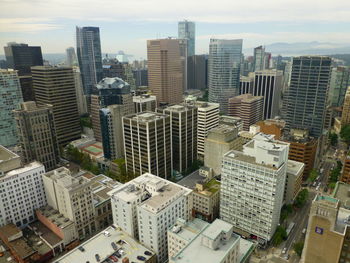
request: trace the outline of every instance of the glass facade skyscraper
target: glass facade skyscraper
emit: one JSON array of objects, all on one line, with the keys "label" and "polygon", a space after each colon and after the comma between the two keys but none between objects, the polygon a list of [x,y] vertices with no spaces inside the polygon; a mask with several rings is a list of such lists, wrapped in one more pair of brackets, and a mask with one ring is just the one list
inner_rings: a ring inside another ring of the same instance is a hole
[{"label": "glass facade skyscraper", "polygon": [[90,95],[94,86],[102,79],[103,75],[102,62],[102,58],[99,27],[76,27],[76,40],[78,61],[82,76],[84,91],[84,95]]},{"label": "glass facade skyscraper", "polygon": [[187,39],[187,50],[188,56],[192,56],[195,55],[195,23],[190,21],[185,20],[183,21],[178,22],[178,38],[181,39]]},{"label": "glass facade skyscraper", "polygon": [[342,107],[343,105],[345,96],[347,89],[350,85],[350,68],[348,67],[344,67],[340,66],[332,69],[330,84],[329,99],[329,105],[333,107]]},{"label": "glass facade skyscraper", "polygon": [[7,147],[16,145],[17,141],[17,133],[15,121],[14,116],[12,110],[19,109],[20,105],[23,101],[19,80],[16,71],[12,70],[0,70],[0,145]]},{"label": "glass facade skyscraper", "polygon": [[209,91],[209,102],[220,103],[220,112],[227,113],[228,111],[228,99],[239,94],[240,78],[240,64],[242,53],[242,49],[243,39],[230,40],[216,39],[210,39],[208,65]]},{"label": "glass facade skyscraper", "polygon": [[288,92],[288,96],[286,112],[286,128],[308,129],[311,137],[320,137],[323,131],[327,102],[327,97],[329,88],[331,72],[331,58],[324,56],[302,56],[293,58],[290,85]]}]

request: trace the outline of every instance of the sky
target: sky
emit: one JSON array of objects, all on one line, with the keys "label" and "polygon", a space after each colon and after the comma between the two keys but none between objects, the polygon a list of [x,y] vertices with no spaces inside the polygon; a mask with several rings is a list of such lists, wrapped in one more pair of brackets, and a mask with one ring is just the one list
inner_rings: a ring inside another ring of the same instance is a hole
[{"label": "sky", "polygon": [[[350,0],[251,0],[247,1],[237,0],[97,0],[0,0],[0,47],[5,46],[7,42],[15,41],[35,45],[41,45],[43,53],[64,53],[66,48],[71,46],[75,47],[75,26],[100,26],[102,53],[116,53],[121,50],[128,54],[134,55],[134,59],[146,58],[146,40],[171,36],[177,37],[177,22],[186,19],[196,22],[196,54],[208,53],[209,38],[223,38],[228,39],[243,38],[243,48],[248,49],[260,45],[266,45],[277,42],[286,42],[291,43],[317,41],[329,46],[350,45]],[[5,53],[1,47],[0,54]]]}]

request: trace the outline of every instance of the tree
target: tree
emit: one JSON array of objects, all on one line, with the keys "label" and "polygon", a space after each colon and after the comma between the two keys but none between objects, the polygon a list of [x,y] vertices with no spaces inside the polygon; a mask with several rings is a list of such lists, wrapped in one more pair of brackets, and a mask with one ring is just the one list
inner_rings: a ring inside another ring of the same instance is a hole
[{"label": "tree", "polygon": [[350,143],[350,125],[349,124],[342,127],[340,132],[340,136],[344,142],[346,142],[349,147]]},{"label": "tree", "polygon": [[304,190],[300,191],[296,198],[294,202],[294,205],[299,208],[301,208],[306,202],[308,198],[308,194],[309,194],[307,189],[302,189]]},{"label": "tree", "polygon": [[329,135],[330,144],[333,146],[336,146],[338,142],[338,135],[336,133],[332,133],[332,131]]},{"label": "tree", "polygon": [[319,175],[316,169],[312,169],[310,172],[308,179],[309,182],[314,182],[318,176]]},{"label": "tree", "polygon": [[285,219],[287,219],[288,216],[293,212],[293,208],[291,204],[287,204],[289,205],[283,205],[282,210],[281,208],[280,223],[283,223]]},{"label": "tree", "polygon": [[284,240],[287,238],[287,234],[285,228],[281,226],[278,226],[272,239],[272,242],[274,246],[276,246],[280,245],[283,241]]},{"label": "tree", "polygon": [[301,257],[303,248],[304,246],[304,242],[299,242],[295,243],[293,247],[295,252],[297,253],[299,257]]}]

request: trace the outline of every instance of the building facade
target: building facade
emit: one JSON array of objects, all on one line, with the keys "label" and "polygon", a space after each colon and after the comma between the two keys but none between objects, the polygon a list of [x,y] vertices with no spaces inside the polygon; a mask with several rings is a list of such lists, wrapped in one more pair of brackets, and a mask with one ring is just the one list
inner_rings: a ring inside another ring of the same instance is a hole
[{"label": "building facade", "polygon": [[286,128],[309,129],[310,135],[317,138],[321,136],[323,132],[324,122],[326,111],[327,101],[331,72],[331,57],[315,56],[301,56],[299,57],[294,57],[292,67],[290,86],[288,90],[287,108],[286,115]]},{"label": "building facade", "polygon": [[147,172],[165,178],[170,178],[172,170],[172,165],[171,130],[170,126],[171,122],[169,116],[164,114],[149,112],[144,112],[136,114],[128,115],[123,118],[124,157],[125,156],[127,171],[140,175]]},{"label": "building facade", "polygon": [[220,104],[220,111],[224,113],[228,113],[228,99],[239,94],[240,78],[240,64],[242,53],[242,46],[243,40],[241,39],[233,40],[211,39],[209,48],[208,69],[209,102],[218,103]]},{"label": "building facade", "polygon": [[134,112],[137,113],[145,111],[150,111],[154,112],[156,110],[157,104],[157,100],[156,96],[149,95],[147,94],[142,94],[144,95],[134,96],[133,95]]},{"label": "building facade", "polygon": [[235,231],[245,236],[254,237],[263,245],[270,241],[279,223],[280,215],[280,211],[283,204],[284,191],[286,176],[289,145],[280,141],[274,140],[272,135],[258,133],[252,140],[243,146],[243,152],[235,151],[231,151],[226,153],[223,158],[223,164],[221,176],[220,217],[225,221],[233,224]]},{"label": "building facade", "polygon": [[57,140],[60,146],[64,146],[70,142],[81,137],[81,132],[75,85],[74,76],[72,68],[66,67],[37,66],[32,68],[33,85],[36,101],[39,106],[42,105],[48,104],[52,105],[54,122],[56,129]]},{"label": "building facade", "polygon": [[330,84],[329,97],[329,105],[332,107],[342,107],[344,103],[344,101],[345,95],[347,90],[350,85],[350,68],[348,67],[343,67],[339,66],[332,69],[331,76]]},{"label": "building facade", "polygon": [[343,107],[341,117],[341,126],[346,126],[344,125],[350,124],[350,85],[347,90],[345,95]]},{"label": "building facade", "polygon": [[86,95],[90,95],[94,86],[103,78],[102,59],[101,47],[100,38],[100,32],[98,27],[76,27],[76,43],[77,55],[81,73],[82,74],[82,78],[84,93]]},{"label": "building facade", "polygon": [[10,70],[0,70],[0,145],[7,147],[16,145],[17,141],[17,137],[16,124],[13,115],[13,110],[18,109],[21,102],[23,102],[19,80],[16,71]]},{"label": "building facade", "polygon": [[48,171],[55,169],[59,162],[59,148],[56,136],[56,131],[54,123],[52,106],[50,105],[37,106],[35,102],[34,101],[21,103],[21,108],[18,110],[14,110],[14,117],[16,122],[18,137],[18,144],[21,150],[21,154],[24,164],[33,161],[39,161],[45,166],[45,170]]},{"label": "building facade", "polygon": [[183,21],[178,22],[178,38],[181,39],[186,39],[187,41],[187,46],[188,52],[187,50],[188,56],[194,56],[195,54],[195,22],[185,20]]}]

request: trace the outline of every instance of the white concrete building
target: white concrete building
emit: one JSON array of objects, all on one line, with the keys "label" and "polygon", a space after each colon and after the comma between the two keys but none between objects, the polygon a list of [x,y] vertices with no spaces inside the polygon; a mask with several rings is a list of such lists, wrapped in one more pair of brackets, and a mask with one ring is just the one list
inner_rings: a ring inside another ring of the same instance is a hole
[{"label": "white concrete building", "polygon": [[245,236],[253,235],[257,237],[259,242],[264,243],[271,239],[279,222],[280,212],[283,202],[289,148],[289,144],[284,142],[278,141],[273,139],[274,135],[269,135],[258,133],[252,140],[244,145],[243,152],[235,151],[231,151],[225,154],[223,160],[221,187],[221,194],[220,215],[222,219],[234,225],[235,230]]},{"label": "white concrete building", "polygon": [[192,203],[192,190],[186,188],[154,175],[146,173],[110,192],[112,205],[114,224],[119,226],[127,233],[133,237],[138,238],[141,243],[156,253],[158,257],[158,262],[164,262],[168,259],[167,242],[167,230],[172,226],[179,217],[187,220],[191,217]]},{"label": "white concrete building", "polygon": [[0,145],[0,226],[12,223],[19,227],[24,227],[35,220],[35,215],[34,210],[42,206],[46,205],[46,199],[41,175],[45,173],[44,165],[38,162],[32,162],[24,166],[21,166],[20,157],[16,154],[10,151],[4,147]]},{"label": "white concrete building", "polygon": [[134,112],[137,113],[145,111],[150,111],[154,112],[156,109],[157,104],[156,97],[156,96],[145,94],[138,96],[134,96],[132,97],[134,106]]},{"label": "white concrete building", "polygon": [[197,154],[199,159],[204,160],[204,143],[209,130],[218,126],[219,122],[219,104],[217,103],[213,103],[197,101],[195,104],[196,105],[198,110],[197,117]]},{"label": "white concrete building", "polygon": [[94,213],[95,208],[93,203],[92,186],[92,181],[83,176],[79,176],[73,177],[70,171],[66,167],[61,167],[43,175],[43,181],[48,205],[57,210],[63,215],[75,223],[77,228],[79,237],[83,237],[96,231]]}]

